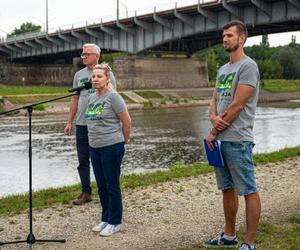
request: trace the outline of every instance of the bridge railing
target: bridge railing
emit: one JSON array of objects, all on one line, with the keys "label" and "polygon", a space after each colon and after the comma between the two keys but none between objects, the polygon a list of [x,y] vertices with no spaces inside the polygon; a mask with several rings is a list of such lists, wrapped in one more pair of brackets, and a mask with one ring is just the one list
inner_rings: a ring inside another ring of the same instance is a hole
[{"label": "bridge railing", "polygon": [[[154,9],[157,12],[163,11],[170,10],[175,8],[175,4],[177,4],[177,8],[198,4],[204,4],[214,2],[218,2],[221,0],[184,0],[177,3],[175,2],[177,1],[157,5],[152,7],[148,7],[131,11],[132,10],[126,11],[121,11],[119,14],[119,20],[129,18],[136,16],[144,15],[154,13]],[[117,16],[112,14],[107,16],[87,20],[65,25],[58,27],[49,28],[47,33],[55,33],[66,30],[71,30],[71,29],[94,25],[107,22],[115,21]],[[4,43],[8,42],[21,40],[43,36],[47,34],[44,30],[41,32],[31,32],[18,35],[11,36],[6,38],[0,38],[0,43]]]},{"label": "bridge railing", "polygon": [[15,41],[18,40],[22,40],[30,38],[33,38],[46,35],[47,33],[45,31],[42,31],[38,32],[29,32],[17,35],[8,36],[5,40],[7,42]]}]

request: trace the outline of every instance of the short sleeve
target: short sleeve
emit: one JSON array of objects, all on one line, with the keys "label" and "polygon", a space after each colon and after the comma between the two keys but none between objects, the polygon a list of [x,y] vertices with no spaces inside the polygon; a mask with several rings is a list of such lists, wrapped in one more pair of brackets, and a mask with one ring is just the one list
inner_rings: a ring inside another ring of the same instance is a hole
[{"label": "short sleeve", "polygon": [[259,71],[257,65],[254,63],[247,63],[242,67],[240,72],[238,84],[244,84],[249,85],[255,88],[258,84],[260,76],[259,75]]},{"label": "short sleeve", "polygon": [[111,96],[111,102],[112,108],[116,114],[117,113],[128,111],[127,110],[126,104],[125,102],[121,96],[121,95],[116,92],[113,92]]},{"label": "short sleeve", "polygon": [[78,86],[78,74],[79,76],[78,72],[76,72],[73,79],[73,88],[79,87]]}]

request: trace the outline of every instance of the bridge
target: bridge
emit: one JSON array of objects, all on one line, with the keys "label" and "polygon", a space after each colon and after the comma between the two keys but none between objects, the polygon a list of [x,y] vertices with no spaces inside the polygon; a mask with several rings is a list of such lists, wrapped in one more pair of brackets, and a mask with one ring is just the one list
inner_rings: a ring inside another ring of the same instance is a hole
[{"label": "bridge", "polygon": [[21,61],[30,58],[36,58],[47,61],[49,58],[69,55],[78,56],[84,43],[96,43],[105,51],[120,51],[135,54],[145,51],[162,52],[180,52],[190,55],[194,52],[222,42],[222,26],[231,20],[238,19],[246,23],[250,37],[259,35],[300,30],[300,0],[231,0],[203,1],[196,4],[178,8],[176,4],[173,9],[157,12],[155,7],[153,13],[138,15],[112,21],[93,24],[82,27],[56,31],[48,34],[44,32],[16,36],[0,41],[0,54],[10,58],[15,61]]}]

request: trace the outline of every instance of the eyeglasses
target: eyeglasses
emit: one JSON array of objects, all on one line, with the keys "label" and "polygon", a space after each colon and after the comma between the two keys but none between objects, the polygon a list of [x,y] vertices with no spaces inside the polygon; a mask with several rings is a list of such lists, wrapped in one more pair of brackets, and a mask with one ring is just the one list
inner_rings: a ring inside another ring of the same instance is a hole
[{"label": "eyeglasses", "polygon": [[81,59],[82,58],[88,57],[92,55],[96,55],[96,53],[82,53],[81,55]]}]

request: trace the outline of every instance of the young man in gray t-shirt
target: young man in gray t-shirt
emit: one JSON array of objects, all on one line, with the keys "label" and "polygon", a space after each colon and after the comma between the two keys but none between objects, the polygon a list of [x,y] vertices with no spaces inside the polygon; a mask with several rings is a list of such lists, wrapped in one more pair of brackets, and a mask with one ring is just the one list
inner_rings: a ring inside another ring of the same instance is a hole
[{"label": "young man in gray t-shirt", "polygon": [[255,110],[257,104],[259,87],[259,73],[257,65],[252,59],[245,55],[243,47],[248,35],[246,27],[241,21],[232,21],[223,27],[223,44],[224,48],[229,54],[230,58],[230,62],[224,65],[218,70],[215,89],[210,104],[210,120],[213,126],[210,133],[206,137],[206,141],[210,149],[214,147],[212,142],[216,139],[221,140],[221,151],[224,162],[224,166],[220,168],[215,166],[215,172],[218,188],[222,190],[225,222],[224,232],[212,239],[205,242],[203,246],[210,247],[230,247],[237,246],[238,242],[236,235],[235,225],[238,206],[238,200],[237,195],[245,196],[246,206],[246,215],[247,233],[245,238],[245,242],[241,244],[240,250],[255,250],[255,235],[257,230],[261,208],[259,195],[257,189],[252,155],[253,141],[253,129]]},{"label": "young man in gray t-shirt", "polygon": [[[94,88],[87,90],[82,90],[79,95],[72,96],[70,105],[70,109],[68,117],[68,122],[64,129],[64,133],[67,135],[71,135],[72,132],[73,122],[76,117],[76,140],[77,154],[79,163],[78,167],[78,171],[81,182],[82,192],[79,197],[75,200],[73,202],[74,205],[81,205],[92,200],[91,192],[90,169],[88,133],[86,118],[83,116],[87,108],[88,100],[90,94],[96,91]],[[73,88],[81,86],[87,82],[91,81],[93,67],[97,64],[100,58],[101,49],[97,45],[93,44],[84,44],[81,56],[83,63],[86,67],[76,72],[73,81]],[[112,72],[110,72],[110,81],[113,87],[116,89],[116,81],[114,76]]]}]

